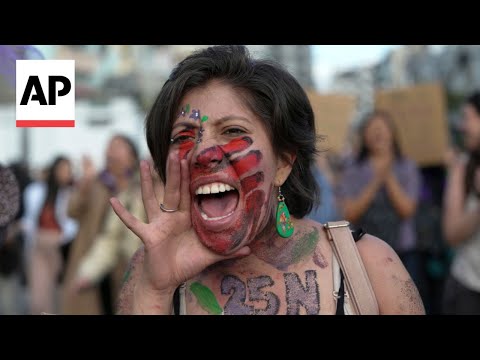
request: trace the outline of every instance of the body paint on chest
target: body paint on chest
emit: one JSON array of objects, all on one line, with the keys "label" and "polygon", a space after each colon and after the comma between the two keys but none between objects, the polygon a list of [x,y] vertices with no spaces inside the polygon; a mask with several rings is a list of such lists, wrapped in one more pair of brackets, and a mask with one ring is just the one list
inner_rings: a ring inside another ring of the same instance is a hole
[{"label": "body paint on chest", "polygon": [[[221,285],[221,291],[222,295],[231,295],[224,307],[224,313],[227,315],[277,315],[279,311],[280,301],[276,294],[263,290],[264,288],[273,286],[274,282],[270,276],[263,276],[247,279],[247,287],[245,287],[245,283],[239,278],[233,275],[228,275],[223,278]],[[248,302],[259,303],[259,308],[246,304],[247,298],[247,288],[248,290]],[[265,304],[262,308],[262,303]]]},{"label": "body paint on chest", "polygon": [[[282,238],[278,246],[275,241],[278,237],[274,236],[264,243],[256,243],[252,244],[252,249],[259,258],[273,266],[279,270],[286,271],[288,267],[301,261],[311,255],[314,255],[318,243],[320,239],[318,228],[314,227],[311,230],[303,234],[299,233],[288,239]],[[321,267],[324,268],[329,264],[324,262]],[[320,252],[316,257],[323,256]]]},{"label": "body paint on chest", "polygon": [[317,315],[320,310],[320,302],[318,284],[316,280],[316,272],[313,270],[307,270],[305,273],[305,285],[304,287],[297,273],[285,273],[284,277],[286,289],[287,315],[299,315],[301,306],[305,309],[307,315]]},{"label": "body paint on chest", "polygon": [[313,253],[319,240],[319,233],[317,227],[313,231],[301,237],[294,245],[292,249],[292,262],[297,263],[305,257]]},{"label": "body paint on chest", "polygon": [[218,302],[214,294],[210,289],[199,282],[193,282],[190,286],[190,290],[193,294],[201,308],[211,314],[218,315],[222,314],[223,311]]},{"label": "body paint on chest", "polygon": [[[281,301],[278,295],[268,290],[269,287],[273,287],[275,283],[271,277],[267,275],[247,279],[246,283],[236,276],[232,275],[227,275],[223,277],[221,284],[221,294],[229,296],[224,307],[224,315],[278,315],[280,310]],[[307,315],[317,315],[320,310],[320,297],[316,271],[314,270],[308,270],[304,272],[305,276],[305,287],[298,274],[293,272],[284,274],[286,313],[288,315],[298,315],[303,307]]]}]

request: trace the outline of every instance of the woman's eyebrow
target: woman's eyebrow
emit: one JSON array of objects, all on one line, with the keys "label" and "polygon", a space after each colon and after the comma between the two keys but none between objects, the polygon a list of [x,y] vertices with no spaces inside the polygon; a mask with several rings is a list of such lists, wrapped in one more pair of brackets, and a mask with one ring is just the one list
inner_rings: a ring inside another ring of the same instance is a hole
[{"label": "woman's eyebrow", "polygon": [[190,122],[180,122],[176,124],[172,127],[172,129],[173,131],[176,127],[183,126],[187,129],[193,129],[198,127]]},{"label": "woman's eyebrow", "polygon": [[213,121],[217,122],[215,123],[220,123],[225,122],[231,120],[241,120],[251,123],[251,121],[247,118],[242,116],[236,115],[226,115],[228,116],[224,116]]}]

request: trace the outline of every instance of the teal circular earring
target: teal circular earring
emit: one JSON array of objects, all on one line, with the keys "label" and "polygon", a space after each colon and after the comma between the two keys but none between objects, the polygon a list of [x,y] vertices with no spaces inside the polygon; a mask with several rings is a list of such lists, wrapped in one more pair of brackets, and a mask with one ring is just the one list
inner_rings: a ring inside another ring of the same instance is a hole
[{"label": "teal circular earring", "polygon": [[287,206],[285,203],[285,198],[281,192],[281,188],[279,186],[277,198],[278,202],[276,214],[276,228],[277,232],[281,237],[286,238],[290,237],[294,231],[294,227],[292,223],[290,214]]}]

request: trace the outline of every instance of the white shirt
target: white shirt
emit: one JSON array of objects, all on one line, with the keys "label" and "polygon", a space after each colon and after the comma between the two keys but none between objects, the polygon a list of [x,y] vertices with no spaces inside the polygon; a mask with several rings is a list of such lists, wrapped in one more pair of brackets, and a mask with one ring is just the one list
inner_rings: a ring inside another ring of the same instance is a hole
[{"label": "white shirt", "polygon": [[[480,227],[472,236],[456,248],[456,255],[453,261],[451,271],[454,278],[464,286],[473,291],[480,292]],[[467,210],[477,209],[479,200],[472,193],[467,197],[466,204]]]},{"label": "white shirt", "polygon": [[[40,213],[44,204],[47,191],[47,185],[43,182],[33,182],[26,187],[24,194],[25,211],[22,219],[22,223],[26,237],[26,246],[30,248],[33,244],[37,230]],[[78,223],[67,215],[68,202],[70,195],[70,189],[60,189],[57,195],[55,203],[55,217],[62,231],[62,235],[61,244],[65,244],[73,240],[78,230]]]}]

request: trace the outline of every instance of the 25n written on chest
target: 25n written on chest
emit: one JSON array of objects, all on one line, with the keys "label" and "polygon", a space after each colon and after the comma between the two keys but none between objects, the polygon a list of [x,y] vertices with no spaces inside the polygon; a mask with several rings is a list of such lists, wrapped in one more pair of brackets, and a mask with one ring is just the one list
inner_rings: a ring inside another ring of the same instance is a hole
[{"label": "25n written on chest", "polygon": [[243,279],[233,275],[225,275],[220,282],[220,294],[228,298],[222,309],[214,295],[208,288],[197,282],[190,285],[190,290],[196,299],[199,306],[209,313],[214,314],[237,315],[276,315],[280,314],[295,315],[303,314],[316,315],[320,313],[320,295],[316,270],[307,270],[302,273],[292,272],[286,272],[282,274],[281,280],[274,281],[271,276],[265,275]]}]

